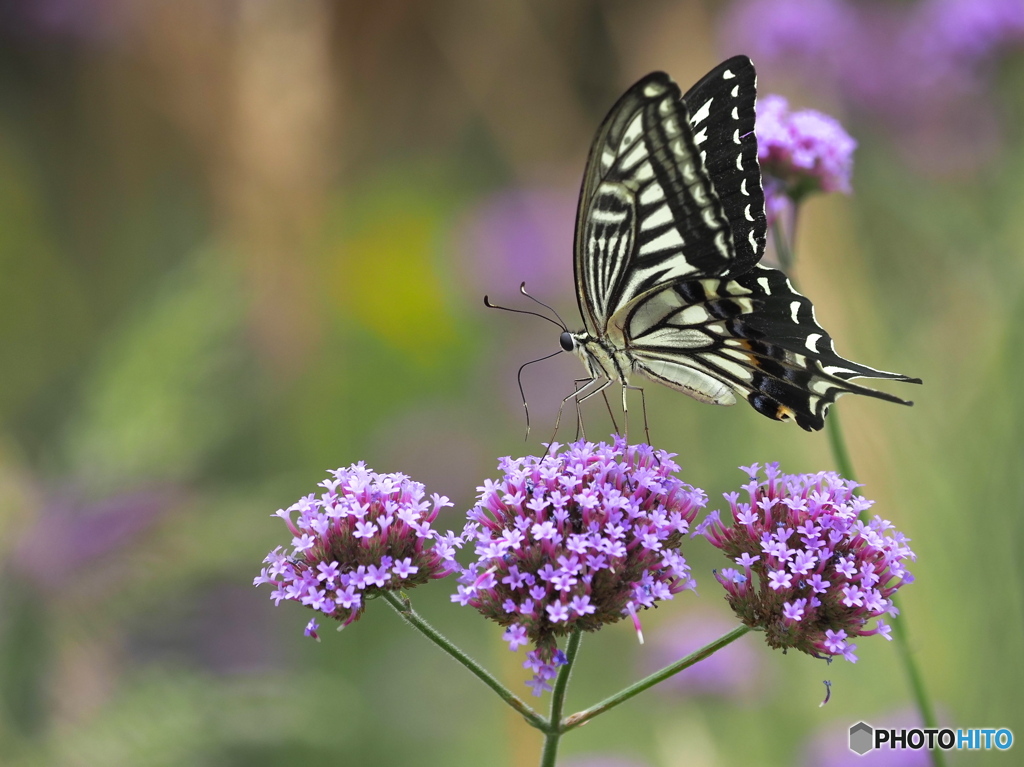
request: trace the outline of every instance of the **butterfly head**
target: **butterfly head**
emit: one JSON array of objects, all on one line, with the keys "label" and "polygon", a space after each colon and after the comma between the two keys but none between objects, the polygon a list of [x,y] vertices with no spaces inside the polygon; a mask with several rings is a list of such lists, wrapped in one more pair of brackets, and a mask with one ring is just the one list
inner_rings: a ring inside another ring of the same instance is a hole
[{"label": "butterfly head", "polygon": [[559,342],[562,351],[571,352],[582,361],[591,379],[614,380],[624,384],[628,382],[629,374],[633,367],[627,352],[616,346],[614,341],[606,337],[596,337],[586,330],[575,332],[564,331],[560,336]]}]

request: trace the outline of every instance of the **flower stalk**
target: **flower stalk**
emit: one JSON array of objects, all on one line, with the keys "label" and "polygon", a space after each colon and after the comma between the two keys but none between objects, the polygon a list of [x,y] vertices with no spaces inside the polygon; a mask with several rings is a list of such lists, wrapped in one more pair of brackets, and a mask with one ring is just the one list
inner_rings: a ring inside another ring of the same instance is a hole
[{"label": "flower stalk", "polygon": [[559,742],[566,729],[561,726],[561,718],[569,679],[582,639],[582,629],[576,629],[570,636],[566,651],[566,663],[561,666],[553,690],[544,747],[541,758],[540,767],[555,767]]}]

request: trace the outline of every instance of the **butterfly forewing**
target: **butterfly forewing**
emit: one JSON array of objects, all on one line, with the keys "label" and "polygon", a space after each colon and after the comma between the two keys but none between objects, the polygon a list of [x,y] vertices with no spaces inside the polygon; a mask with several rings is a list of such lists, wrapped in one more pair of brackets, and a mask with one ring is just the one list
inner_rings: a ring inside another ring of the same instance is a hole
[{"label": "butterfly forewing", "polygon": [[755,118],[756,76],[752,62],[746,56],[736,56],[724,62],[707,74],[684,95],[683,100],[690,114],[696,143],[700,150],[702,159],[730,225],[735,253],[719,274],[726,275],[744,273],[760,260],[765,245],[767,228],[754,128]]},{"label": "butterfly forewing", "polygon": [[[592,146],[583,183],[577,217],[575,268],[579,303],[588,331],[600,335],[612,315],[645,293],[673,281],[728,273],[738,261],[749,269],[753,252],[764,244],[763,200],[752,132],[755,76],[748,59],[737,57],[714,69],[693,91],[700,100],[698,121],[690,114],[677,86],[665,73],[651,73],[628,90],[606,117]],[[698,139],[714,150],[713,166],[705,166],[707,151],[698,147]],[[721,199],[711,167],[722,176],[726,197]],[[738,248],[733,235],[744,231],[744,244]],[[726,139],[733,144],[727,151],[721,144]],[[719,157],[727,152],[729,166]]]},{"label": "butterfly forewing", "polygon": [[854,377],[873,377],[920,383],[918,379],[874,369],[846,360],[835,352],[831,337],[816,321],[811,301],[797,293],[783,273],[777,270],[759,266],[735,278],[693,280],[670,285],[638,302],[623,318],[621,330],[636,371],[706,402],[731,405],[739,393],[759,412],[777,420],[795,420],[803,429],[821,430],[829,406],[843,393],[857,393],[908,405],[900,398],[849,382]]}]

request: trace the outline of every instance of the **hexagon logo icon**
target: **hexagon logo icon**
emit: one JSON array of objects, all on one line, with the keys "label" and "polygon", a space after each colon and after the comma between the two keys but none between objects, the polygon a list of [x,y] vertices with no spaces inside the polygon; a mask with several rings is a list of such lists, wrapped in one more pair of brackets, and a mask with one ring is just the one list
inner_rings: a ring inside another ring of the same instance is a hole
[{"label": "hexagon logo icon", "polygon": [[850,750],[859,755],[864,755],[873,749],[873,728],[865,722],[859,722],[849,728],[849,746]]}]

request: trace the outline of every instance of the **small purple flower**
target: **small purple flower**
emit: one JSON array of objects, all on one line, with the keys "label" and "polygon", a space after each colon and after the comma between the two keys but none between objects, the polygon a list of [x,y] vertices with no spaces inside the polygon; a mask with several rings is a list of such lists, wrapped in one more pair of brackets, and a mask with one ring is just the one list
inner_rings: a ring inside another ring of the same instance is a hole
[{"label": "small purple flower", "polygon": [[[881,617],[894,611],[891,596],[902,586],[914,580],[903,564],[915,558],[906,538],[878,516],[866,524],[857,517],[866,502],[852,494],[858,485],[832,472],[783,476],[775,463],[764,468],[765,480],[752,479],[744,488],[750,496],[750,503],[740,503],[736,494],[726,495],[735,524],[727,529],[714,513],[697,529],[733,561],[749,562],[754,553],[760,557],[747,568],[757,579],[735,577],[735,571],[716,574],[735,613],[747,625],[765,632],[766,642],[773,648],[795,648],[816,657],[840,655],[855,663],[855,646],[849,638],[889,633]],[[794,554],[784,553],[777,544],[787,540]],[[754,523],[740,522],[754,512]],[[873,619],[877,621],[873,628],[866,625]]]},{"label": "small purple flower", "polygon": [[514,624],[507,629],[503,638],[509,645],[512,651],[517,650],[519,646],[528,644],[529,640],[527,636],[525,627],[517,624]]},{"label": "small purple flower", "polygon": [[545,608],[548,614],[549,620],[552,624],[568,622],[569,618],[569,611],[568,606],[557,601],[556,603],[550,604]]},{"label": "small purple flower", "polygon": [[[613,445],[580,441],[561,450],[554,443],[545,457],[505,458],[498,463],[504,475],[498,482],[485,481],[465,529],[464,539],[475,542],[476,560],[463,570],[458,593],[451,600],[472,606],[486,617],[509,629],[504,636],[514,650],[527,638],[536,647],[527,656],[527,666],[535,673],[530,685],[538,695],[549,688],[560,658],[555,640],[576,630],[593,631],[628,616],[640,627],[635,613],[694,585],[688,566],[677,550],[706,497],[703,491],[688,486],[672,475],[679,470],[671,454],[643,445],[629,446],[618,436]],[[495,549],[494,542],[503,541],[501,555]],[[526,534],[512,537],[508,531],[522,531]]]},{"label": "small purple flower", "polygon": [[784,569],[769,572],[769,588],[777,591],[790,588],[793,575]]},{"label": "small purple flower", "polygon": [[590,597],[586,595],[573,597],[571,604],[573,611],[579,616],[588,615],[594,613],[596,609],[590,602]]},{"label": "small purple flower", "polygon": [[803,618],[806,605],[808,600],[806,598],[796,599],[793,603],[786,602],[783,606],[784,617],[787,621],[794,622],[798,622]]},{"label": "small purple flower", "polygon": [[[424,486],[401,474],[377,474],[360,463],[330,472],[332,478],[320,483],[325,492],[304,497],[290,507],[274,513],[285,521],[292,536],[292,551],[277,547],[264,559],[265,566],[253,585],[269,584],[275,587],[270,599],[297,601],[346,625],[360,618],[367,599],[383,590],[408,589],[457,570],[453,556],[462,541],[454,535],[442,536],[430,527],[441,508],[453,505],[445,497],[434,494],[430,501],[424,500]],[[318,626],[312,619],[306,629],[306,634],[315,638]]]},{"label": "small purple flower", "polygon": [[320,638],[317,632],[319,625],[313,618],[307,624],[304,631],[304,635],[312,638],[319,642]]},{"label": "small purple flower", "polygon": [[851,189],[852,156],[856,143],[835,119],[814,110],[789,111],[787,100],[777,95],[768,95],[757,102],[756,132],[758,141],[758,156],[765,179],[766,207],[770,216],[778,213],[781,196],[798,203],[805,195],[816,191],[849,193]]},{"label": "small purple flower", "polygon": [[419,568],[412,564],[412,557],[406,557],[405,559],[398,561],[394,564],[393,571],[396,576],[401,579],[407,579],[412,575],[418,572]]}]

